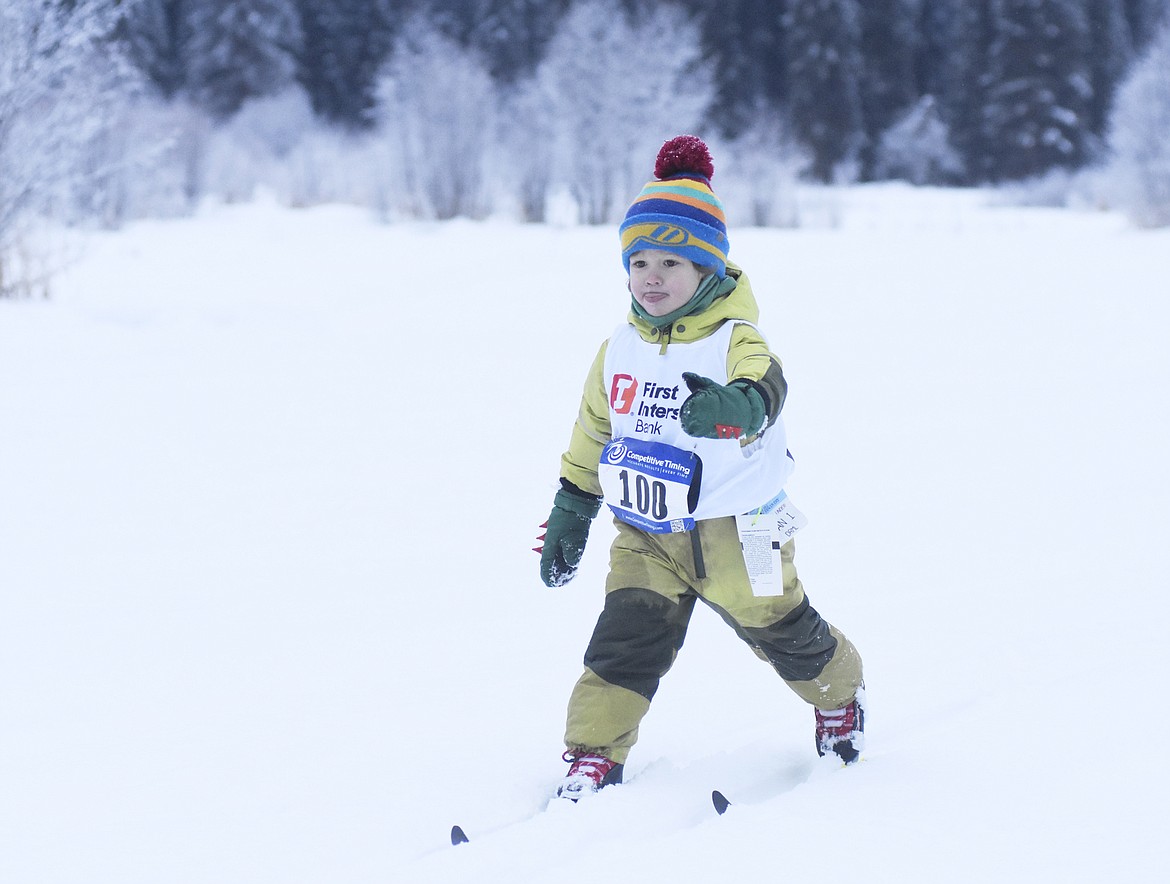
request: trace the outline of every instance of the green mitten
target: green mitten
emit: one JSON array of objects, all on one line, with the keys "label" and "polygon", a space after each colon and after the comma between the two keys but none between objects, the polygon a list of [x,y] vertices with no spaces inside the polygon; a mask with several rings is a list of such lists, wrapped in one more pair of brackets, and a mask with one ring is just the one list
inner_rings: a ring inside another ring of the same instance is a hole
[{"label": "green mitten", "polygon": [[763,428],[767,416],[764,398],[754,385],[745,380],[733,380],[725,385],[687,371],[682,376],[691,393],[683,403],[680,412],[681,426],[687,434],[697,437],[723,439],[755,434]]},{"label": "green mitten", "polygon": [[564,585],[574,577],[583,554],[592,520],[597,514],[601,505],[600,499],[584,497],[562,488],[554,497],[554,505],[548,520],[545,524],[546,532],[542,535],[543,547],[537,549],[541,553],[540,574],[545,586],[554,587]]}]

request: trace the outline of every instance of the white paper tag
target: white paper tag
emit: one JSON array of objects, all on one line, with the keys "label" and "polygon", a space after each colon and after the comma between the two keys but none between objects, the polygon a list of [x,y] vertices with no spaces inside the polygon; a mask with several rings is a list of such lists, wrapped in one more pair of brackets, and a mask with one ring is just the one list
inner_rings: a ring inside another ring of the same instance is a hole
[{"label": "white paper tag", "polygon": [[784,595],[781,547],[807,524],[807,517],[793,506],[786,493],[782,493],[756,511],[735,517],[743,555],[753,594],[758,597]]}]

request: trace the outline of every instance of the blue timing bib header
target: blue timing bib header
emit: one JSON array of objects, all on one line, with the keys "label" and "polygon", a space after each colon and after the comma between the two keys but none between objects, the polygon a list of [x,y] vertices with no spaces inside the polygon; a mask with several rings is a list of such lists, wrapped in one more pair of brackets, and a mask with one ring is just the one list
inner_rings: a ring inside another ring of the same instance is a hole
[{"label": "blue timing bib header", "polygon": [[666,533],[689,531],[694,527],[693,513],[700,489],[701,461],[696,454],[662,442],[626,437],[612,440],[603,449],[599,464],[599,477],[606,503],[618,518],[649,533]]}]

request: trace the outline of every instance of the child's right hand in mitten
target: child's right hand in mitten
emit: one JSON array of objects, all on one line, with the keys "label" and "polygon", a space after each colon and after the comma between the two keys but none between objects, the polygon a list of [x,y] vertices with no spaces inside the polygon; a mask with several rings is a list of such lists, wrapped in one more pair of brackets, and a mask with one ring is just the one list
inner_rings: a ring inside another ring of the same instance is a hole
[{"label": "child's right hand in mitten", "polygon": [[600,500],[596,498],[586,498],[562,488],[554,498],[554,505],[548,520],[543,526],[547,530],[539,539],[543,540],[543,546],[535,550],[541,553],[540,574],[545,586],[556,587],[568,583],[575,575],[587,541],[590,526],[600,507]]},{"label": "child's right hand in mitten", "polygon": [[691,393],[683,403],[680,410],[680,422],[684,432],[695,437],[719,439],[753,435],[762,429],[767,416],[764,400],[760,393],[748,380],[734,380],[725,385],[693,373],[685,372],[682,376]]}]

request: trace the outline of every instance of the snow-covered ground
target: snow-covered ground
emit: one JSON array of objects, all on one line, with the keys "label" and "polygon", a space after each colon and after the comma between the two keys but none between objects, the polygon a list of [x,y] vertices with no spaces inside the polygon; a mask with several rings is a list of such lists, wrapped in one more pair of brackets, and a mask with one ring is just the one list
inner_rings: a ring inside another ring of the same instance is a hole
[{"label": "snow-covered ground", "polygon": [[[1163,880],[1167,790],[1167,538],[1170,531],[1170,232],[1135,232],[1114,215],[988,206],[983,195],[879,187],[840,194],[835,225],[766,231],[732,227],[732,257],[748,270],[791,386],[786,421],[798,468],[789,492],[811,521],[798,540],[798,568],[815,605],[854,639],[865,657],[870,711],[866,760],[846,770],[814,756],[811,712],[708,611],[698,610],[686,648],[659,693],[621,785],[579,805],[547,805],[559,775],[564,706],[600,604],[610,525],[599,519],[577,581],[554,591],[539,583],[534,538],[547,514],[587,366],[628,304],[614,230],[488,223],[382,226],[345,207],[287,212],[263,201],[94,237],[46,301],[0,303],[0,880],[8,884],[309,884],[594,881],[1142,882]],[[712,787],[735,803],[723,818],[710,809]],[[451,824],[462,824],[473,843],[450,847]]]}]

